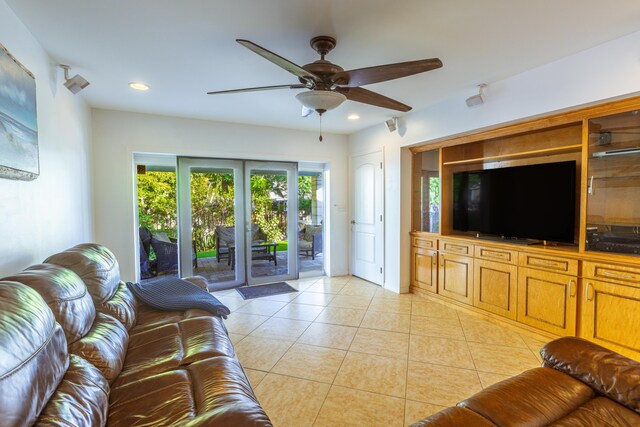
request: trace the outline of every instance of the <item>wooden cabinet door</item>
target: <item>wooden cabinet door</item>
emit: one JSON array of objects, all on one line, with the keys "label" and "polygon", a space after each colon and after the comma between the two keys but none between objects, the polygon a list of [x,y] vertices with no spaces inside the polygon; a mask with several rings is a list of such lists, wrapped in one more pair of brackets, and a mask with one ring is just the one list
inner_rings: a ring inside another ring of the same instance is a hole
[{"label": "wooden cabinet door", "polygon": [[527,268],[521,266],[518,273],[517,306],[517,320],[521,322],[558,335],[575,335],[576,329],[577,284],[576,276],[572,276]]},{"label": "wooden cabinet door", "polygon": [[517,291],[517,266],[498,262],[476,259],[474,262],[474,290],[473,294],[474,306],[515,320],[516,319]]},{"label": "wooden cabinet door", "polygon": [[438,294],[472,305],[473,301],[473,258],[465,256],[453,254],[439,254],[440,264],[438,274]]},{"label": "wooden cabinet door", "polygon": [[412,271],[411,284],[419,288],[435,293],[437,290],[437,252],[432,250],[425,249],[417,247],[412,247]]},{"label": "wooden cabinet door", "polygon": [[582,281],[584,301],[581,305],[581,337],[636,359],[640,358],[640,288],[609,283],[587,279]]}]

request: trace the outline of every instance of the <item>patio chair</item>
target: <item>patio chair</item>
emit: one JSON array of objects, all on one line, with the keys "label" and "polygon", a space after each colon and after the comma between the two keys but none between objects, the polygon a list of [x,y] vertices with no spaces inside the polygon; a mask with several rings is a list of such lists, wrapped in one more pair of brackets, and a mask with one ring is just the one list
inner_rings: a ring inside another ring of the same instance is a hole
[{"label": "patio chair", "polygon": [[[218,226],[214,232],[216,243],[216,259],[218,263],[222,259],[227,259],[227,264],[231,266],[232,260],[230,259],[231,247],[235,246],[235,226]],[[252,224],[252,243],[264,242],[266,239],[266,235],[257,224]]]},{"label": "patio chair", "polygon": [[219,264],[220,260],[225,258],[228,260],[228,264],[230,264],[230,246],[235,245],[235,226],[218,226],[214,233],[215,237],[216,251],[216,259]]},{"label": "patio chair", "polygon": [[[152,235],[150,243],[156,256],[156,264],[155,269],[156,275],[164,272],[174,271],[178,269],[178,245],[176,239],[168,238],[165,233],[156,233],[158,234]],[[194,267],[198,268],[197,255],[197,250],[195,240],[192,243],[192,260]]]},{"label": "patio chair", "polygon": [[139,238],[140,242],[139,246],[140,254],[140,267],[141,279],[146,279],[155,276],[156,260],[150,261],[150,255],[152,234],[148,228],[140,226],[139,229]]},{"label": "patio chair", "polygon": [[317,254],[322,252],[322,225],[305,225],[304,229],[299,232],[298,248],[300,254],[307,256],[311,256],[314,261]]}]

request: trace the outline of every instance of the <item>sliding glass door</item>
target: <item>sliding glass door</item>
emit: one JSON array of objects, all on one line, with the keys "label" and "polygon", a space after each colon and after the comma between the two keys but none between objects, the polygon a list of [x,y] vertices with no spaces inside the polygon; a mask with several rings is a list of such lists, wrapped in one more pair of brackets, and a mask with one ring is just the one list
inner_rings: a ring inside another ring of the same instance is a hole
[{"label": "sliding glass door", "polygon": [[243,161],[229,160],[178,158],[178,206],[179,216],[180,270],[181,276],[199,275],[206,278],[211,290],[245,284],[244,217],[244,209],[243,196],[244,186]]},{"label": "sliding glass door", "polygon": [[297,255],[298,235],[298,206],[297,163],[246,161],[245,166],[245,205],[247,280],[248,284],[254,284],[294,279],[298,278],[298,259]]}]

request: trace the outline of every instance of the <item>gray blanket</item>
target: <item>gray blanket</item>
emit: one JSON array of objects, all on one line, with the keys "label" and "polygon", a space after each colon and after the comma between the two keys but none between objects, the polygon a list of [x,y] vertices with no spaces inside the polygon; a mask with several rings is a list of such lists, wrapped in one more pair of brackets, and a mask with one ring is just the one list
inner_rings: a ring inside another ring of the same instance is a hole
[{"label": "gray blanket", "polygon": [[161,310],[173,310],[184,311],[190,309],[199,309],[207,311],[211,314],[225,318],[230,314],[230,310],[215,297],[198,286],[187,281],[173,277],[164,277],[145,284],[127,282],[127,284],[132,293],[140,300],[144,303],[154,308]]}]

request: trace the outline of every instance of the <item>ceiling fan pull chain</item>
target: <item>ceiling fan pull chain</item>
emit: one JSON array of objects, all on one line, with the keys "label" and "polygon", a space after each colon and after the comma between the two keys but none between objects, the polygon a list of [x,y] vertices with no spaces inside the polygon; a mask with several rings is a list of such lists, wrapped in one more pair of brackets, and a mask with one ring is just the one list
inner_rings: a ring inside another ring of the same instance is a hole
[{"label": "ceiling fan pull chain", "polygon": [[319,114],[320,118],[320,130],[319,141],[321,142],[323,141],[322,132],[322,113]]}]

